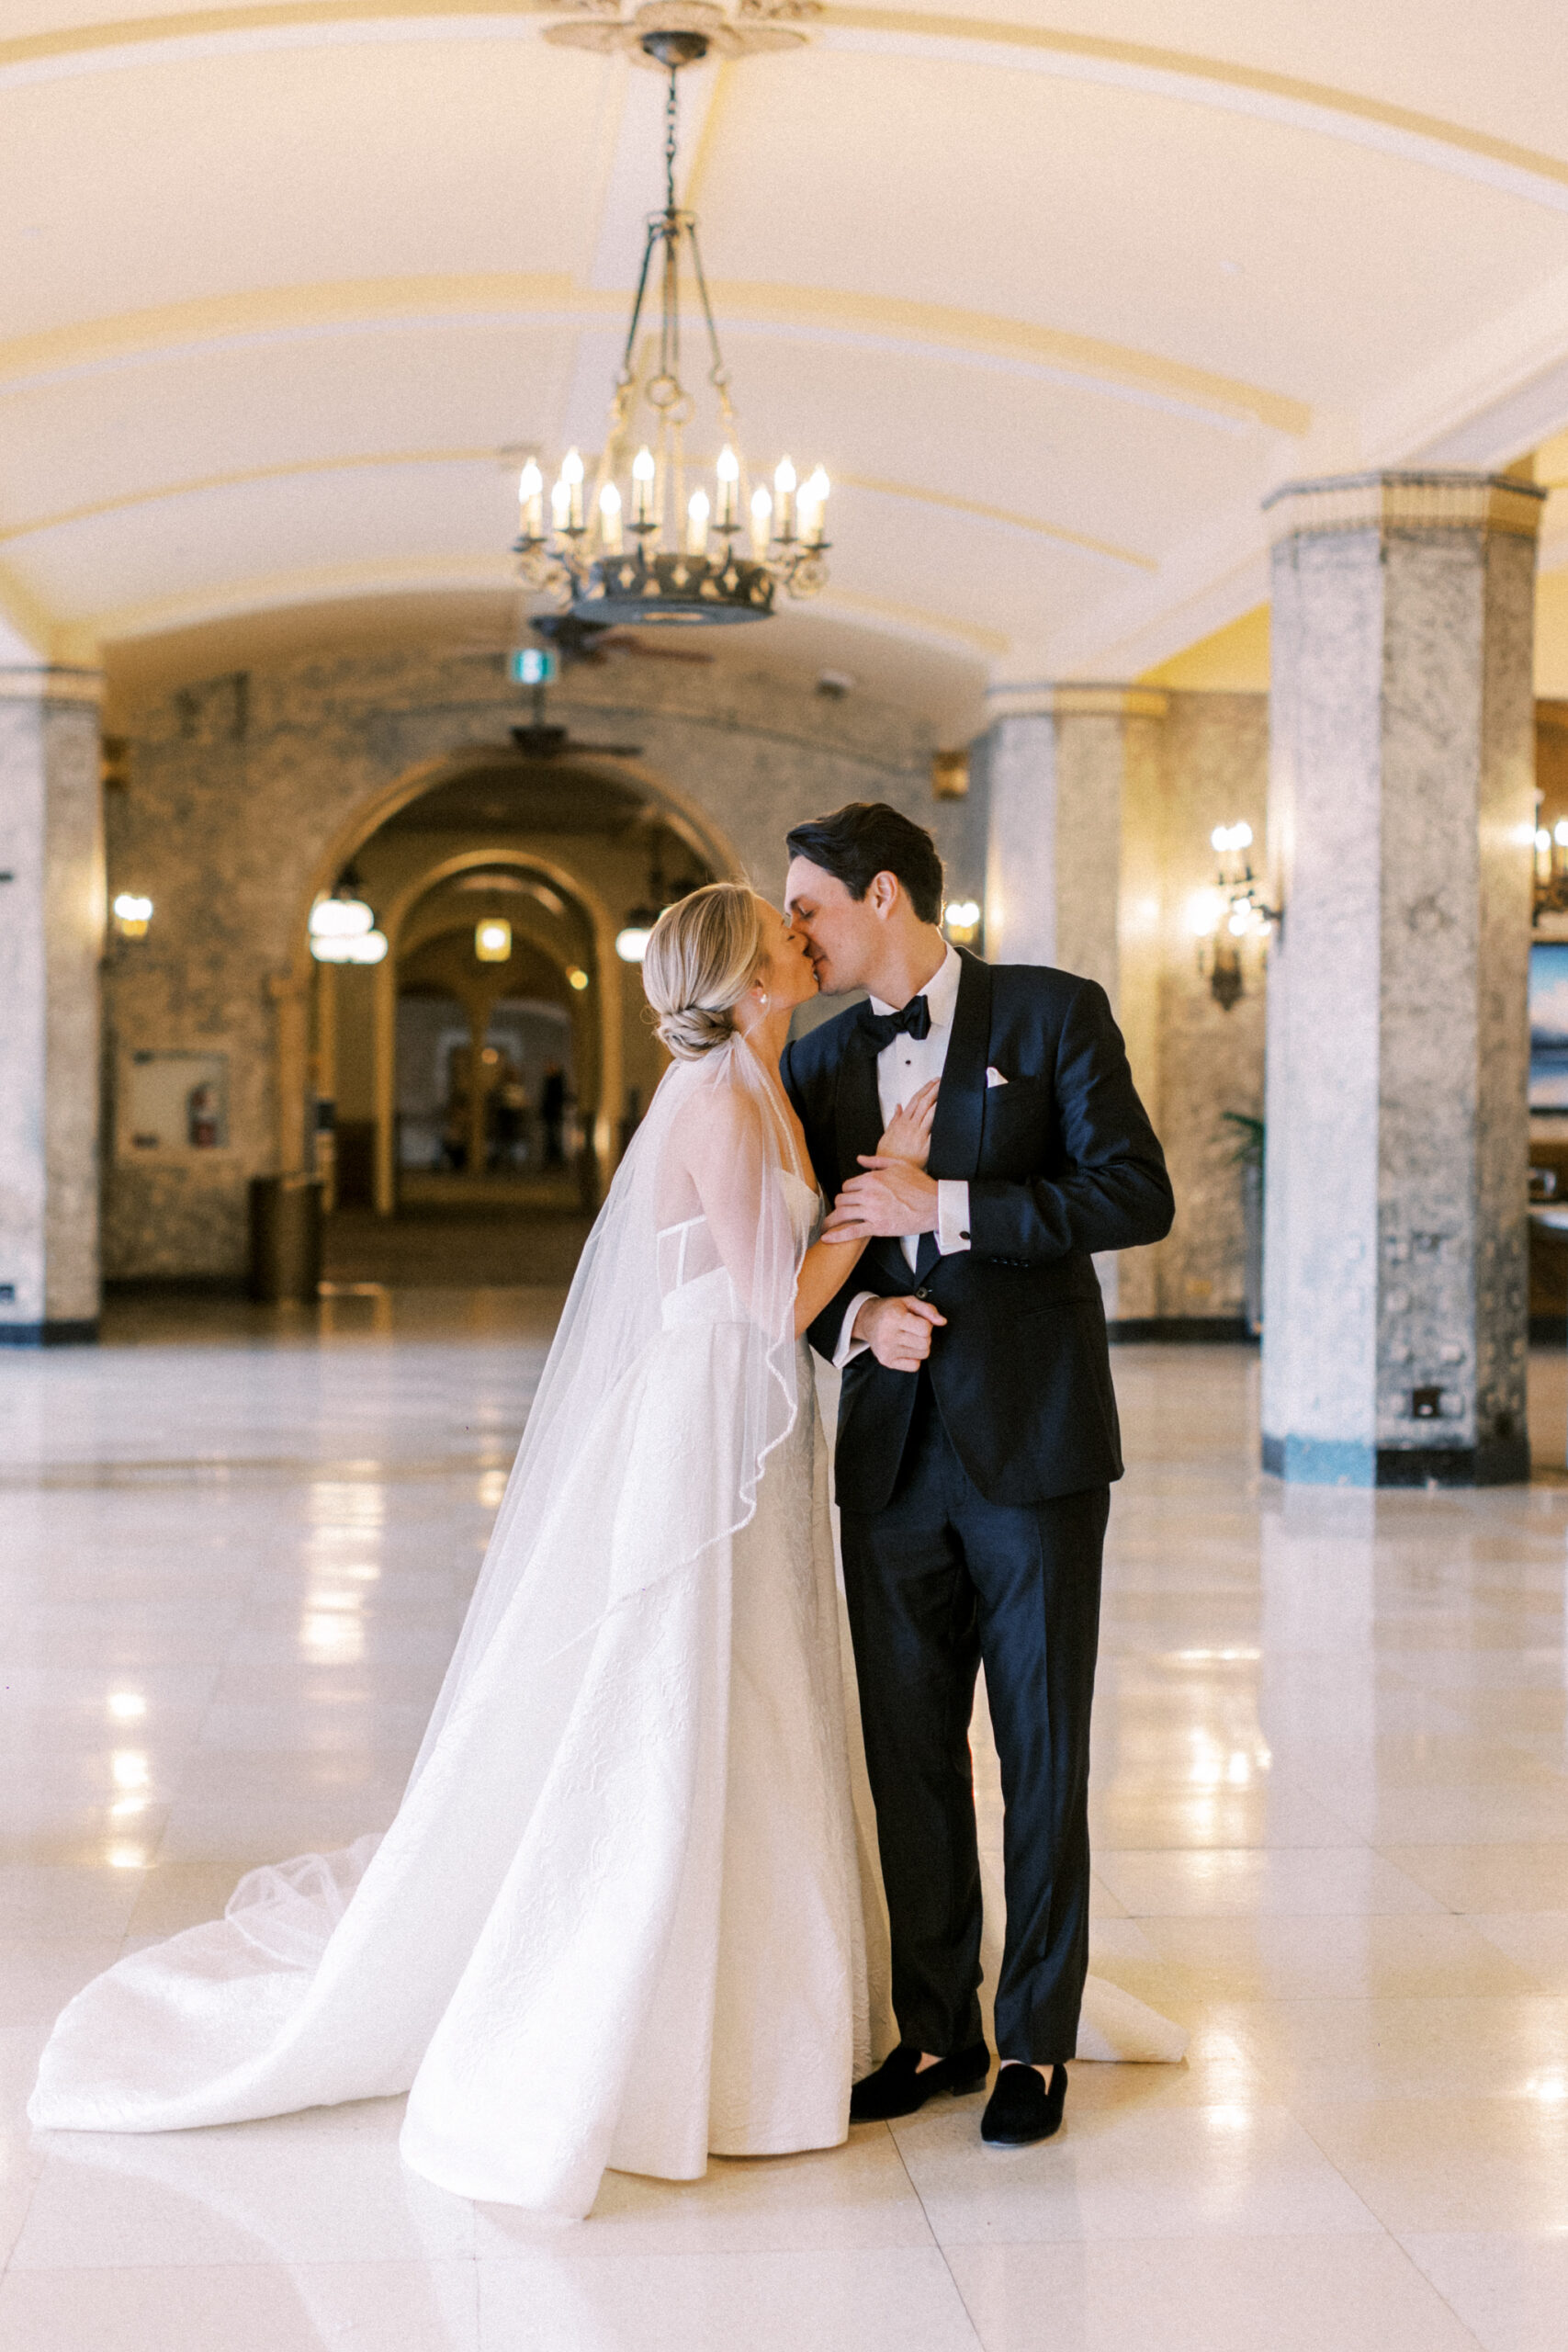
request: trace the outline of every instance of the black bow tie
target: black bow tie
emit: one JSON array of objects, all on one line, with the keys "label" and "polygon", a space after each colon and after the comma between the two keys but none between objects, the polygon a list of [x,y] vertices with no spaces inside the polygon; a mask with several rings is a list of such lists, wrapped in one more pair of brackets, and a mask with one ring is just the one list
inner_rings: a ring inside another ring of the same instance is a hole
[{"label": "black bow tie", "polygon": [[860,1008],[859,1020],[862,1031],[874,1041],[877,1051],[884,1049],[901,1035],[907,1035],[918,1041],[928,1037],[931,1023],[927,998],[922,994],[912,999],[900,1012],[883,1014],[874,1012],[868,1002]]}]

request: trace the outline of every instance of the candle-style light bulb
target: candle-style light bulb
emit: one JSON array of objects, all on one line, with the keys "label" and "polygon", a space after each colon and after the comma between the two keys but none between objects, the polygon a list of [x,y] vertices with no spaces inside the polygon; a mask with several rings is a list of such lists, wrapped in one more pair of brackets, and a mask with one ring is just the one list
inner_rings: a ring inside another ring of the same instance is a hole
[{"label": "candle-style light bulb", "polygon": [[599,501],[602,541],[604,551],[609,554],[619,554],[622,549],[622,503],[619,490],[614,482],[606,482],[602,489]]},{"label": "candle-style light bulb", "polygon": [[632,521],[634,528],[650,528],[653,519],[653,495],[656,474],[655,459],[650,449],[645,445],[637,452],[632,465]]},{"label": "candle-style light bulb", "polygon": [[750,503],[750,525],[753,557],[758,561],[765,560],[772,535],[773,499],[765,487],[760,486],[754,491]]},{"label": "candle-style light bulb", "polygon": [[571,490],[564,479],[559,479],[551,487],[550,499],[553,529],[558,534],[565,532],[570,523]]},{"label": "candle-style light bulb", "polygon": [[574,447],[570,449],[562,464],[561,480],[568,486],[570,527],[581,530],[583,520],[583,494],[584,467],[580,452]]},{"label": "candle-style light bulb", "polygon": [[739,467],[739,460],[732,447],[727,444],[720,451],[716,469],[718,489],[716,514],[717,527],[722,531],[730,531],[736,526],[737,515],[736,512]]},{"label": "candle-style light bulb", "polygon": [[519,492],[522,523],[522,534],[525,537],[536,539],[541,537],[543,478],[536,461],[530,457],[521,471]]},{"label": "candle-style light bulb", "polygon": [[799,492],[800,531],[803,541],[810,545],[821,546],[825,530],[825,504],[830,490],[830,481],[824,469],[819,464]]},{"label": "candle-style light bulb", "polygon": [[694,557],[705,557],[711,505],[705,492],[698,488],[689,500],[688,515],[687,553]]},{"label": "candle-style light bulb", "polygon": [[796,471],[786,455],[775,469],[774,481],[775,504],[775,536],[781,540],[787,540],[792,535],[793,503],[796,488]]}]

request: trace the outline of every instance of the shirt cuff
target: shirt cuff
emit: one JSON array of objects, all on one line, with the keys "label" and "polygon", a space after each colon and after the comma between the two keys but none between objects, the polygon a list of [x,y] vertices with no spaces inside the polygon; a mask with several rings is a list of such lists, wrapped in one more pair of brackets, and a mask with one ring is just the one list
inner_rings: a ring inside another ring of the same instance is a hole
[{"label": "shirt cuff", "polygon": [[835,1368],[841,1369],[853,1358],[865,1351],[868,1342],[852,1340],[853,1326],[861,1306],[877,1294],[863,1292],[854,1295],[846,1310],[840,1328],[840,1336],[832,1359]]},{"label": "shirt cuff", "polygon": [[969,1186],[965,1180],[938,1180],[938,1222],[937,1234],[939,1251],[943,1256],[967,1250],[971,1248]]}]

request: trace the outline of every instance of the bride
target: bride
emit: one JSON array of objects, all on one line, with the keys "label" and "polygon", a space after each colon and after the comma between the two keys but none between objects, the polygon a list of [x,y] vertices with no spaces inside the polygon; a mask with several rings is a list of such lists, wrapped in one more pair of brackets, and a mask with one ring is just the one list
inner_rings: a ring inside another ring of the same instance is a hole
[{"label": "bride", "polygon": [[[863,1245],[816,1238],[821,1210],[802,1134],[777,1075],[792,1011],[817,989],[803,940],[748,888],[724,883],[693,893],[660,918],[642,969],[671,1062],[613,1184],[573,1283],[460,1637],[397,1816],[383,1838],[250,1872],[221,1919],[123,1959],[67,2006],[44,2052],[28,2114],[39,2127],[152,2133],[408,2092],[400,2149],[413,2168],[451,2192],[570,2218],[588,2214],[606,2166],[677,2180],[701,2177],[709,2154],[756,2156],[837,2145],[847,2136],[851,2084],[893,2047],[881,1882],[855,1827],[859,1722],[846,1710],[824,1443],[803,1331],[852,1272]],[[1179,2056],[1182,2038],[1128,1996],[1090,1981],[1080,2056]],[[893,1119],[880,1149],[925,1163],[936,1084]]]},{"label": "bride", "polygon": [[[40,2127],[150,2132],[262,2117],[319,2104],[410,2092],[400,2146],[409,2164],[448,2190],[569,2217],[587,2214],[606,2165],[679,2180],[702,2176],[709,2153],[757,2155],[834,2145],[846,2137],[850,2084],[896,2037],[873,2030],[848,1753],[825,1453],[803,1330],[853,1269],[862,1245],[813,1239],[821,1209],[801,1134],[776,1074],[793,1009],[817,989],[803,942],[745,888],[720,883],[668,910],[649,943],[644,981],[673,1061],[616,1177],[573,1284],[458,1645],[397,1817],[383,1838],[250,1873],[219,1921],[126,1958],[68,2006],[45,2052],[29,2113]],[[882,1148],[924,1161],[935,1087],[889,1127]]]}]

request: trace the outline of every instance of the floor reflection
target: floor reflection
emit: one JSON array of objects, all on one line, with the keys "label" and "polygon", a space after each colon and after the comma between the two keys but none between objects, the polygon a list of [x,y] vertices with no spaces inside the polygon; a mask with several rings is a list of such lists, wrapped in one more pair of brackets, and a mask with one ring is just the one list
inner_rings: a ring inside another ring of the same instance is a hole
[{"label": "floor reflection", "polygon": [[[1256,1470],[1256,1357],[1240,1351],[1123,1349],[1116,1358],[1131,1471],[1113,1505],[1094,1741],[1094,1968],[1190,2029],[1184,2065],[1076,2068],[1063,2139],[1004,2163],[978,2148],[973,2103],[953,2103],[818,2157],[715,2167],[689,2188],[612,2178],[588,2227],[565,2233],[441,2196],[398,2163],[396,2101],[168,2138],[31,2141],[21,2115],[39,2045],[61,2003],[124,1949],[213,1916],[245,1867],[378,1827],[393,1810],[462,1613],[560,1302],[558,1290],[376,1287],[275,1311],[221,1300],[117,1302],[104,1348],[0,1362],[0,2327],[6,2352],[210,2352],[365,2343],[382,2352],[694,2352],[721,2344],[752,2352],[1031,2352],[1198,2343],[1227,2352],[1542,2350],[1568,2298],[1568,1643],[1567,1359],[1531,1365],[1539,1482],[1528,1490],[1361,1495],[1280,1489]],[[976,1753],[988,1869],[1000,1845],[1000,1790],[982,1720]]]}]

